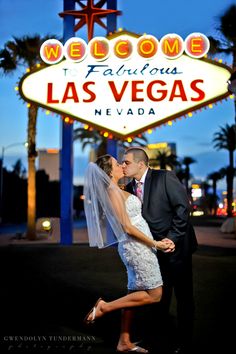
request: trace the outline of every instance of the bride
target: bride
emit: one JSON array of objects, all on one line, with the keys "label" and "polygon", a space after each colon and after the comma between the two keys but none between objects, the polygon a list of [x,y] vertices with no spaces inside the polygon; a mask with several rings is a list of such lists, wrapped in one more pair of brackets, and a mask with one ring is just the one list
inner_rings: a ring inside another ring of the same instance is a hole
[{"label": "bride", "polygon": [[90,246],[101,248],[107,246],[106,241],[107,225],[109,225],[113,231],[115,238],[114,242],[118,242],[118,252],[127,270],[128,280],[128,294],[111,302],[106,302],[100,297],[85,318],[85,322],[89,324],[93,323],[96,319],[107,313],[118,309],[122,309],[121,329],[120,336],[117,347],[117,351],[122,352],[131,352],[147,353],[149,351],[132,343],[130,330],[132,315],[132,307],[140,306],[155,303],[161,300],[163,284],[158,261],[156,255],[156,249],[166,252],[174,252],[174,247],[170,241],[165,239],[158,241],[154,240],[148,226],[141,213],[141,202],[138,197],[120,189],[117,182],[124,176],[122,166],[118,163],[116,159],[109,155],[103,155],[97,159],[96,163],[89,163],[86,173],[84,190],[85,200],[84,205]]}]

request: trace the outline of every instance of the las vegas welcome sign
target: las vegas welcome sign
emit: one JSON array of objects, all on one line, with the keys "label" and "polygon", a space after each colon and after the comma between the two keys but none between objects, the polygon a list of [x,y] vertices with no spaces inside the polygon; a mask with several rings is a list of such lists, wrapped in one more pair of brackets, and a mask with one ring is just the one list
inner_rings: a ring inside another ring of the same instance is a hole
[{"label": "las vegas welcome sign", "polygon": [[178,34],[168,34],[159,40],[150,34],[141,36],[123,31],[107,37],[95,37],[88,44],[81,38],[73,37],[64,44],[54,39],[44,42],[40,51],[42,60],[49,66],[25,75],[20,82],[20,93],[26,101],[35,103],[42,107],[60,114],[90,125],[99,130],[106,130],[121,139],[142,132],[189,113],[209,104],[225,98],[229,95],[227,88],[227,81],[231,74],[231,69],[226,65],[204,58],[209,50],[209,39],[201,33],[192,33],[184,41]]}]

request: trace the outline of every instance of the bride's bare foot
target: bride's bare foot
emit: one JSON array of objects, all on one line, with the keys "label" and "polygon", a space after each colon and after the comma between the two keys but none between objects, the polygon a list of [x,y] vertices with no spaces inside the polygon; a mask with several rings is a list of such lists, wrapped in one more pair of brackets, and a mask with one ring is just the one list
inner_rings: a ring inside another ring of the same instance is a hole
[{"label": "bride's bare foot", "polygon": [[130,342],[119,342],[117,346],[117,351],[121,352],[125,352],[131,350],[134,346],[135,348],[135,344],[134,344]]},{"label": "bride's bare foot", "polygon": [[95,320],[100,317],[104,314],[104,310],[103,310],[105,302],[105,301],[100,298],[99,298],[94,306],[89,312],[85,318],[85,322],[88,324],[94,323]]}]

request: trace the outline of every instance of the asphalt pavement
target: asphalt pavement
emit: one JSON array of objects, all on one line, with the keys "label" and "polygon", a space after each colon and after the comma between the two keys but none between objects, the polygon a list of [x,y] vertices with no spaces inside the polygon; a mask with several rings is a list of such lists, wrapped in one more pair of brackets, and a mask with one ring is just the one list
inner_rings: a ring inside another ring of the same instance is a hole
[{"label": "asphalt pavement", "polygon": [[[84,317],[99,296],[109,301],[126,294],[126,275],[124,267],[117,253],[116,246],[100,250],[89,247],[87,243],[87,229],[83,228],[74,231],[74,243],[69,246],[62,246],[56,238],[44,237],[30,242],[11,233],[0,235],[0,254],[1,284],[0,297],[1,305],[1,334],[0,349],[1,353],[7,352],[42,353],[101,353],[106,354],[115,352],[120,326],[120,312],[116,311],[98,320],[90,327],[85,326],[83,322]],[[218,353],[229,354],[234,352],[235,327],[234,322],[236,317],[235,302],[236,286],[235,282],[236,266],[236,239],[234,234],[222,234],[218,226],[195,226],[199,247],[193,258],[194,293],[196,308],[193,353],[213,354]],[[169,325],[168,340],[160,335],[159,330],[160,324],[153,306],[138,309],[134,326],[134,340],[149,349],[151,353],[168,354],[175,342],[175,329],[176,314],[175,301],[173,296]]]}]

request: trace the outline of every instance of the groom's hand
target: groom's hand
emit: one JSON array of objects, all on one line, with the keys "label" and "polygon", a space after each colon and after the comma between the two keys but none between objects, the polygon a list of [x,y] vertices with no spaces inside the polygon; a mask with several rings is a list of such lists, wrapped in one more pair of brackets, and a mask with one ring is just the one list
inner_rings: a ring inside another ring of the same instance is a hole
[{"label": "groom's hand", "polygon": [[168,238],[165,238],[161,240],[167,245],[165,246],[169,246],[164,250],[162,251],[165,253],[170,253],[175,251],[175,245],[173,241]]}]

